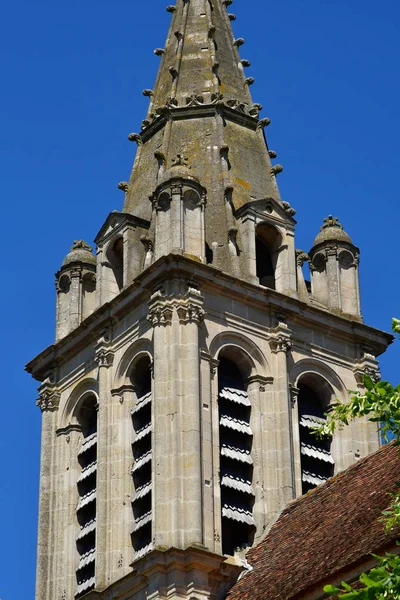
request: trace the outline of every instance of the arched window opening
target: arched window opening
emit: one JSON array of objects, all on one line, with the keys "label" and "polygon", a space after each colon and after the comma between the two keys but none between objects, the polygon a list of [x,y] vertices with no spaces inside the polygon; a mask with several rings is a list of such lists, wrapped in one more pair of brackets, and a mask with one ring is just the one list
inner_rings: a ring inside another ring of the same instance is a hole
[{"label": "arched window opening", "polygon": [[135,362],[131,372],[131,380],[135,390],[136,402],[132,412],[132,420],[134,435],[132,446],[134,462],[132,473],[134,492],[132,500],[132,506],[134,523],[132,533],[132,542],[135,553],[134,558],[138,559],[149,551],[152,546],[152,430],[151,408],[152,394],[151,389],[152,385],[151,364],[149,355],[145,354],[139,357]]},{"label": "arched window opening", "polygon": [[272,226],[263,222],[262,224],[258,225],[256,231],[256,272],[260,285],[273,289],[276,289],[277,250],[281,244],[281,237],[278,231]]},{"label": "arched window opening", "polygon": [[228,352],[221,354],[218,370],[219,410],[220,458],[221,513],[222,535],[222,550],[224,554],[233,555],[235,551],[251,546],[254,538],[255,528],[253,517],[254,494],[252,486],[253,478],[253,465],[251,454],[253,434],[250,425],[251,406],[247,392],[247,382],[248,373],[244,374],[244,370],[236,359],[235,352]]},{"label": "arched window opening", "polygon": [[76,573],[77,581],[76,598],[83,595],[95,587],[95,562],[96,540],[96,493],[97,471],[97,398],[90,393],[80,406],[77,418],[82,430],[83,440],[78,455],[78,460],[81,468],[81,472],[77,482],[79,498],[77,509],[77,519],[81,528],[76,541],[79,557],[79,561]]},{"label": "arched window opening", "polygon": [[115,281],[115,287],[116,285],[115,293],[119,293],[123,288],[124,283],[123,278],[123,272],[124,268],[123,259],[123,240],[120,236],[113,244],[107,253],[107,258],[109,262],[112,269]]},{"label": "arched window opening", "polygon": [[257,275],[260,284],[271,289],[275,289],[275,271],[273,265],[270,251],[267,245],[263,240],[256,236],[256,257]]},{"label": "arched window opening", "polygon": [[327,383],[317,375],[308,374],[301,379],[298,385],[299,389],[298,401],[299,423],[302,488],[303,494],[325,481],[334,474],[334,461],[331,451],[332,438],[318,439],[312,432],[314,426],[326,422],[325,414],[329,408],[332,395],[332,391]]}]

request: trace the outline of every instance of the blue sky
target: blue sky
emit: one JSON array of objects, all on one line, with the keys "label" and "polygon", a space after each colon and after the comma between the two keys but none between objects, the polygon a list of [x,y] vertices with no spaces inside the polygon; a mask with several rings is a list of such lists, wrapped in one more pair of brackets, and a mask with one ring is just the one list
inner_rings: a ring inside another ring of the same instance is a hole
[{"label": "blue sky", "polygon": [[[116,182],[128,179],[136,148],[126,140],[129,132],[138,130],[148,102],[140,92],[153,86],[159,61],[152,49],[163,46],[170,18],[163,0],[71,1],[66,4],[45,0],[4,2],[0,27],[1,92],[0,181],[3,244],[1,309],[3,313],[1,363],[3,368],[2,421],[4,426],[0,440],[1,493],[0,498],[0,600],[29,600],[34,598],[34,584],[40,432],[40,411],[35,407],[36,383],[22,371],[25,363],[53,341],[55,304],[54,275],[75,238],[92,242],[109,212],[122,207],[122,196]],[[255,77],[253,100],[264,105],[263,115],[273,119],[267,131],[270,148],[276,150],[284,171],[278,178],[282,197],[297,209],[297,247],[308,251],[324,217],[331,213],[338,217],[361,250],[362,305],[365,322],[376,327],[389,329],[391,317],[400,314],[398,187],[400,122],[398,65],[400,53],[399,23],[400,5],[396,0],[385,0],[378,5],[371,0],[246,0],[236,0],[229,10],[236,13],[235,34],[246,39],[240,55],[253,63],[247,74]],[[399,346],[391,348],[381,362],[384,377],[398,383]]]}]

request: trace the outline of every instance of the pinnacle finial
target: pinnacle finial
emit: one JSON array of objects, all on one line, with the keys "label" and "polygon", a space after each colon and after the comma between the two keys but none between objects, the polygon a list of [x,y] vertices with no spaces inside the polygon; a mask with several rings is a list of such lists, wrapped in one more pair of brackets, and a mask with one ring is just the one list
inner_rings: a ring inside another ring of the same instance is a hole
[{"label": "pinnacle finial", "polygon": [[83,240],[74,240],[73,245],[71,248],[71,252],[72,251],[80,249],[86,250],[90,252],[92,252],[93,248]]},{"label": "pinnacle finial", "polygon": [[335,218],[331,215],[329,215],[328,218],[324,218],[324,223],[320,228],[321,231],[328,228],[333,227],[343,230],[343,226],[339,222],[339,220],[336,216]]}]

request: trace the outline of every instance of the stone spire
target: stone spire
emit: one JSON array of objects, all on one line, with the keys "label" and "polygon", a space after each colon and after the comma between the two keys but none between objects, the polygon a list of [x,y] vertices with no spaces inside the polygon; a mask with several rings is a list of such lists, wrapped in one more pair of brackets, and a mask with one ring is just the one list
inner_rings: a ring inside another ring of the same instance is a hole
[{"label": "stone spire", "polygon": [[206,0],[178,0],[177,5],[166,8],[172,13],[172,21],[162,58],[153,96],[155,106],[163,106],[174,98],[181,106],[192,96],[201,96],[204,102],[210,102],[212,95],[224,94],[226,98],[251,106],[252,102],[248,82],[246,85],[243,68],[237,48],[245,42],[241,39],[234,40],[226,7],[230,3],[217,0],[210,2]]},{"label": "stone spire", "polygon": [[250,62],[240,59],[239,48],[245,40],[234,38],[230,23],[235,18],[226,11],[231,0],[177,0],[176,6],[167,6],[173,16],[165,47],[156,49],[154,53],[162,58],[154,90],[147,89],[143,91],[150,101],[149,109],[140,133],[130,134],[129,139],[139,145],[130,181],[119,186],[126,193],[123,211],[152,223],[153,209],[149,197],[169,175],[169,171],[179,156],[185,157],[185,165],[206,191],[205,236],[207,247],[218,246],[220,259],[213,263],[225,268],[229,260],[229,243],[232,254],[241,237],[235,233],[237,212],[244,206],[260,200],[271,199],[281,203],[275,176],[283,169],[279,165],[271,166],[271,158],[277,155],[268,149],[263,130],[270,122],[268,118],[260,119],[261,105],[253,103],[249,88],[255,79],[246,76],[244,69]]}]

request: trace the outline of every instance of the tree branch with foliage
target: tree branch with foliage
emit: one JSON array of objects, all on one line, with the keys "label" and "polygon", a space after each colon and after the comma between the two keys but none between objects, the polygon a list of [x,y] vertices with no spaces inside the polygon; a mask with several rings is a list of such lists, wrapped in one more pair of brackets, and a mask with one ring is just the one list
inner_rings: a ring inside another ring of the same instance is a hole
[{"label": "tree branch with foliage", "polygon": [[[321,437],[332,436],[336,430],[342,428],[356,418],[361,417],[366,417],[371,421],[379,424],[381,435],[385,441],[393,440],[400,447],[400,385],[393,387],[390,383],[383,381],[376,382],[366,374],[364,378],[365,391],[354,393],[349,402],[344,404],[340,403],[335,404],[327,416],[325,424],[315,430],[316,436]],[[363,587],[356,590],[344,581],[340,588],[330,585],[325,586],[324,590],[327,594],[335,595],[344,600],[400,600],[400,555],[386,554],[385,557],[373,555],[377,562],[377,566],[370,571],[361,575],[359,580]],[[391,504],[387,510],[382,513],[383,525],[387,533],[400,526],[400,481],[397,490],[393,495]],[[400,320],[393,318],[392,327],[394,332],[400,334]]]}]

